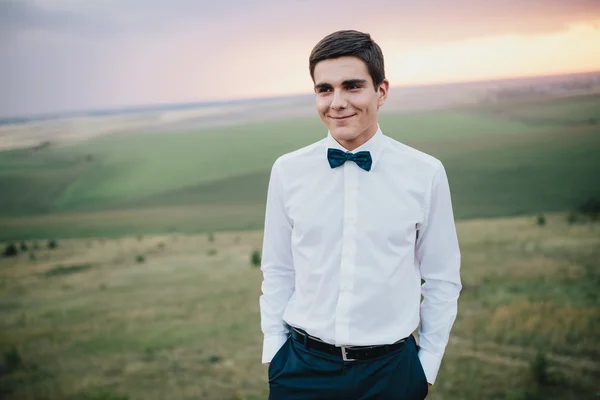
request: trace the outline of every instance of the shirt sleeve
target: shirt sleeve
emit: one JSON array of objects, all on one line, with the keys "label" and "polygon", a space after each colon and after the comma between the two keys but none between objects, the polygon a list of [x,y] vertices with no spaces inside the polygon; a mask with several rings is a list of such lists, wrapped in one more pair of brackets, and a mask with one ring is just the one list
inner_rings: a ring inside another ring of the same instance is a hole
[{"label": "shirt sleeve", "polygon": [[273,164],[268,188],[263,243],[261,270],[263,274],[262,291],[260,298],[261,328],[264,335],[262,362],[268,364],[287,339],[288,330],[283,320],[283,315],[287,304],[295,289],[295,273],[291,250],[291,243],[292,223],[286,212],[284,199],[283,180],[279,159]]},{"label": "shirt sleeve", "polygon": [[428,202],[425,207],[425,221],[419,230],[420,234],[416,244],[416,255],[420,263],[420,269],[422,278],[425,282],[422,287],[423,300],[421,304],[421,322],[419,330],[419,357],[428,382],[433,384],[437,376],[449,337],[450,331],[457,315],[457,305],[459,294],[462,288],[460,276],[460,251],[455,227],[448,179],[443,165],[439,163],[433,179]]}]

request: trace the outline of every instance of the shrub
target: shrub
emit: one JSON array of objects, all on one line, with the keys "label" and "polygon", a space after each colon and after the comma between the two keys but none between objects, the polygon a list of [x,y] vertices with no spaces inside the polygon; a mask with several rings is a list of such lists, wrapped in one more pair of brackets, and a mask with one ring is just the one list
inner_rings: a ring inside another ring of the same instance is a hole
[{"label": "shrub", "polygon": [[148,360],[150,360],[154,359],[155,355],[155,351],[151,346],[150,348],[149,346],[145,348],[145,355]]},{"label": "shrub", "polygon": [[222,357],[220,355],[216,354],[215,355],[211,355],[208,359],[208,362],[212,364],[214,364],[218,363],[222,361]]},{"label": "shrub", "polygon": [[589,217],[593,220],[597,220],[600,213],[600,199],[594,198],[590,198],[579,206],[578,210],[580,213]]},{"label": "shrub", "polygon": [[34,261],[36,260],[36,256],[34,252],[30,252],[32,253],[29,253],[29,259],[30,261]]},{"label": "shrub", "polygon": [[90,269],[92,265],[90,264],[84,264],[80,265],[76,265],[64,266],[60,265],[56,267],[45,272],[45,276],[49,278],[50,277],[62,276],[84,271]]},{"label": "shrub", "polygon": [[32,244],[32,248],[35,250],[38,250],[40,247],[38,241],[34,241]]},{"label": "shrub", "polygon": [[550,381],[550,376],[548,370],[549,364],[545,353],[539,352],[536,357],[530,364],[530,371],[533,379],[535,383],[541,386],[549,385]]},{"label": "shrub", "polygon": [[145,262],[145,258],[144,255],[138,255],[136,258],[136,262],[139,263],[143,263]]},{"label": "shrub", "polygon": [[578,213],[574,212],[570,212],[568,215],[567,220],[568,224],[571,225],[575,224],[579,222],[580,222],[580,217]]},{"label": "shrub", "polygon": [[214,243],[215,239],[214,235],[213,233],[209,233],[208,236],[208,240],[210,243]]},{"label": "shrub", "polygon": [[4,357],[3,363],[8,373],[10,373],[16,370],[22,366],[22,359],[17,349],[13,346],[4,352]]},{"label": "shrub", "polygon": [[261,264],[261,255],[259,251],[258,250],[254,250],[251,255],[250,259],[252,266],[257,267],[259,267]]},{"label": "shrub", "polygon": [[58,242],[56,240],[52,239],[48,241],[48,248],[51,249],[56,249],[58,246]]},{"label": "shrub", "polygon": [[24,252],[28,250],[28,247],[26,242],[25,241],[21,241],[20,246],[21,251],[25,251]]},{"label": "shrub", "polygon": [[537,225],[540,226],[544,226],[546,223],[546,219],[544,215],[543,214],[539,214],[537,218]]},{"label": "shrub", "polygon": [[17,246],[13,243],[8,243],[5,248],[3,254],[4,257],[14,257],[18,255],[18,250]]},{"label": "shrub", "polygon": [[212,256],[217,254],[219,252],[216,249],[212,248],[208,250],[207,251],[207,255]]}]

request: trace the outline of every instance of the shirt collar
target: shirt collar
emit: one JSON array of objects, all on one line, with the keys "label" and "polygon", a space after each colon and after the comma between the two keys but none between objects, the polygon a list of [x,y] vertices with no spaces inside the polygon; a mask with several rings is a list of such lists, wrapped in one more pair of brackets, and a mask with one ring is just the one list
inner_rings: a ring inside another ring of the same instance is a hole
[{"label": "shirt collar", "polygon": [[[366,142],[357,148],[352,151],[352,153],[356,153],[362,151],[368,151],[371,153],[372,161],[372,170],[379,159],[384,146],[384,136],[378,124],[378,128],[375,134]],[[345,152],[349,151],[334,139],[330,132],[328,132],[326,143],[326,147],[325,151],[327,155],[327,148],[333,148],[341,150]]]}]

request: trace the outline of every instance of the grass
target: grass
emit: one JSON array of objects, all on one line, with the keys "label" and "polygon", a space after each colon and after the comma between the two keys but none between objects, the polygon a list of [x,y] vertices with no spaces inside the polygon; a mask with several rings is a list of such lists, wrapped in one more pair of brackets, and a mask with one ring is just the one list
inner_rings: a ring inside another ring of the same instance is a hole
[{"label": "grass", "polygon": [[[63,209],[85,205],[142,198],[203,183],[215,182],[269,167],[280,152],[318,140],[322,132],[314,119],[293,120],[240,125],[193,132],[153,133],[149,134],[106,137],[55,150],[62,155],[94,153],[98,161],[93,165],[55,201],[56,206]],[[282,137],[281,132],[286,132],[288,137]]]},{"label": "grass", "polygon": [[[64,239],[56,250],[41,249],[34,263],[21,253],[17,258],[0,260],[0,352],[20,361],[14,371],[0,375],[0,391],[6,399],[179,399],[267,399],[267,369],[260,364],[262,339],[259,322],[260,271],[249,262],[254,250],[261,247],[262,231],[241,232],[220,232],[212,243],[205,235],[145,235],[142,240],[135,236],[112,239]],[[600,224],[568,225],[566,214],[546,214],[546,226],[538,227],[536,215],[520,218],[464,221],[457,223],[463,258],[462,274],[464,287],[459,304],[459,312],[437,383],[428,399],[578,399],[595,397],[600,369],[600,300],[597,294],[600,272]],[[45,271],[56,271],[59,266],[76,266],[93,265],[79,270],[45,279]],[[145,263],[135,261],[138,254],[146,255]]]},{"label": "grass", "polygon": [[[0,399],[124,400],[129,399],[266,399],[267,389],[266,368],[260,364],[262,339],[259,322],[261,228],[270,166],[277,156],[322,138],[323,129],[316,117],[216,128],[193,132],[153,133],[109,136],[67,146],[0,152],[0,250],[10,241],[37,239],[35,253],[21,252],[14,257],[0,259]],[[448,170],[463,257],[462,274],[464,287],[459,304],[459,312],[437,383],[428,399],[448,400],[495,399],[520,400],[594,398],[600,373],[600,224],[589,222],[569,224],[567,210],[574,210],[590,197],[600,197],[596,173],[600,168],[600,127],[589,119],[600,119],[599,95],[539,102],[525,102],[451,110],[382,114],[381,126],[388,135],[440,158]],[[58,248],[48,249],[49,238],[61,239]]]},{"label": "grass", "polygon": [[494,115],[499,117],[506,116],[510,116],[514,119],[530,126],[543,126],[550,127],[558,125],[566,126],[589,125],[591,119],[600,124],[598,96],[591,94],[572,97],[570,96],[553,100],[549,102],[541,102],[534,104],[530,102],[525,102],[525,108],[523,102],[517,102],[489,107],[489,111]]},{"label": "grass", "polygon": [[[66,146],[50,147],[31,153],[25,150],[0,152],[0,226],[0,241],[52,237],[114,236],[166,232],[204,233],[212,231],[257,229],[262,226],[270,166],[277,156],[316,141],[324,136],[324,129],[315,117],[283,120],[213,128],[190,132],[127,134],[107,136]],[[499,217],[574,209],[587,198],[600,195],[596,174],[600,167],[600,125],[589,124],[590,117],[600,120],[600,96],[582,96],[574,98],[449,110],[388,114],[382,114],[380,124],[386,134],[437,157],[444,162],[450,180],[457,219]]]},{"label": "grass", "polygon": [[251,230],[261,228],[264,218],[264,204],[233,205],[229,204],[196,204],[159,207],[137,208],[127,208],[115,210],[106,210],[56,213],[37,216],[0,219],[0,240],[10,240],[14,238],[36,238],[59,237],[63,238],[102,237],[118,237],[127,234],[153,234],[174,232],[187,233],[199,233],[238,229]]},{"label": "grass", "polygon": [[60,265],[49,270],[44,273],[45,277],[49,278],[67,275],[79,272],[85,271],[92,267],[90,264],[83,264],[81,265],[72,265],[64,266]]}]

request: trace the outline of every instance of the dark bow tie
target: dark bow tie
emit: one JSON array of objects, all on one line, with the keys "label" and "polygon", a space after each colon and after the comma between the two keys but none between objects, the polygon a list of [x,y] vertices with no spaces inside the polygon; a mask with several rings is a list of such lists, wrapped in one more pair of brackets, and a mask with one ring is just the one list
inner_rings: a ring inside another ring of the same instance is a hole
[{"label": "dark bow tie", "polygon": [[345,152],[341,150],[337,149],[329,148],[327,156],[331,168],[335,168],[341,166],[347,161],[353,161],[361,168],[366,171],[370,171],[372,164],[372,159],[371,155],[369,151],[361,151],[357,153]]}]

